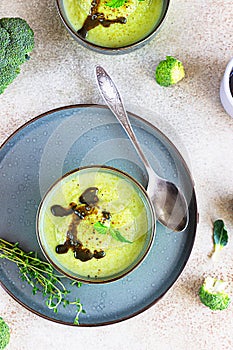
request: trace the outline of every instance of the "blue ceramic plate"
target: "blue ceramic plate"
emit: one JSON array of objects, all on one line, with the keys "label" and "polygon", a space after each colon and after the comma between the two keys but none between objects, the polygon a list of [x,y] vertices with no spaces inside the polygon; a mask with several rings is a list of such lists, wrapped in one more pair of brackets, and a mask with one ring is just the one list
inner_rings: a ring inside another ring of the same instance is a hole
[{"label": "blue ceramic plate", "polygon": [[[98,164],[103,164],[115,167],[128,173],[139,181],[142,185],[146,187],[147,177],[146,172],[127,136],[107,107],[96,105],[76,105],[53,110],[34,119],[17,130],[2,146],[0,150],[0,177],[1,181],[0,200],[1,215],[0,228],[0,237],[13,242],[19,241],[22,249],[26,251],[36,251],[40,257],[44,259],[37,241],[35,231],[35,220],[38,207],[42,197],[53,182],[64,174],[80,166]],[[80,316],[80,326],[92,326],[108,324],[118,322],[131,317],[147,309],[159,300],[174,283],[182,271],[190,255],[194,241],[197,221],[197,211],[195,194],[191,177],[187,167],[182,157],[173,144],[156,128],[144,120],[134,115],[129,114],[132,125],[145,153],[155,170],[162,176],[176,183],[184,192],[189,202],[190,221],[186,231],[179,233],[169,232],[158,223],[155,241],[149,254],[142,264],[134,271],[120,280],[102,285],[83,284],[81,288],[71,286],[68,278],[63,279],[67,289],[71,290],[70,299],[80,298],[86,312]],[[32,295],[31,287],[20,279],[17,266],[10,262],[0,259],[0,277],[3,288],[15,299],[25,307],[38,315],[56,322],[72,325],[75,315],[75,306],[70,306],[66,308],[60,307],[57,314],[47,308],[44,299],[40,294]]]}]

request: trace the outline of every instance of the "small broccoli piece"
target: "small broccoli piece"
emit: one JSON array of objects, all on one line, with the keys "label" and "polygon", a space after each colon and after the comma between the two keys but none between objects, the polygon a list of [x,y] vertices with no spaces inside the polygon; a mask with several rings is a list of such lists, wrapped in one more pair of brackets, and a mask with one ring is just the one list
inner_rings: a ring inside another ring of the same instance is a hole
[{"label": "small broccoli piece", "polygon": [[212,255],[212,259],[215,260],[217,260],[221,251],[228,243],[228,233],[225,225],[223,221],[224,220],[219,219],[214,222],[213,236],[214,246],[214,250]]},{"label": "small broccoli piece", "polygon": [[199,295],[201,302],[212,310],[222,310],[226,309],[229,305],[231,301],[229,296],[225,290],[226,288],[227,283],[221,280],[210,277],[207,277],[204,281],[202,285],[199,290]]},{"label": "small broccoli piece", "polygon": [[155,72],[155,78],[158,84],[166,87],[175,84],[185,77],[185,71],[183,65],[180,61],[175,58],[171,56],[167,56],[165,60],[161,61],[158,65]]},{"label": "small broccoli piece", "polygon": [[4,318],[0,317],[0,350],[6,349],[5,348],[8,344],[10,340],[10,331],[9,327],[3,319]]},{"label": "small broccoli piece", "polygon": [[34,34],[32,30],[25,20],[18,18],[1,18],[0,21],[0,94],[3,93],[6,88],[15,78],[19,73],[20,71],[19,66],[29,59],[29,53],[34,49]]}]

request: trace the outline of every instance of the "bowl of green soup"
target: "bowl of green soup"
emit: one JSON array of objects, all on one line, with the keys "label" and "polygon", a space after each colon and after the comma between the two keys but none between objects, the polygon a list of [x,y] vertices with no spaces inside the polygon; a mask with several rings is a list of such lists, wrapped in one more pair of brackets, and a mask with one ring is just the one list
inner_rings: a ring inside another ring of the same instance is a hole
[{"label": "bowl of green soup", "polygon": [[113,54],[129,52],[144,45],[155,36],[165,19],[169,6],[170,0],[56,0],[58,11],[62,21],[69,32],[77,41],[86,47],[102,53]]},{"label": "bowl of green soup", "polygon": [[155,216],[153,207],[144,188],[133,178],[124,172],[108,166],[90,166],[77,169],[65,175],[54,183],[44,196],[39,207],[37,215],[37,237],[43,253],[50,263],[60,272],[72,279],[88,283],[104,283],[117,280],[135,269],[144,259],[150,250],[155,234]]}]

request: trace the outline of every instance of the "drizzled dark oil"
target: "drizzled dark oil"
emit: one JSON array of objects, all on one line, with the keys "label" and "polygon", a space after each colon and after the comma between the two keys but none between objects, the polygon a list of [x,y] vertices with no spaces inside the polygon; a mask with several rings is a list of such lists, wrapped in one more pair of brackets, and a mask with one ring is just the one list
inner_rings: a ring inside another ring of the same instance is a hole
[{"label": "drizzled dark oil", "polygon": [[[93,252],[89,249],[83,246],[82,242],[78,238],[78,227],[81,221],[91,214],[97,214],[97,210],[96,206],[99,200],[98,195],[98,188],[94,187],[90,187],[85,190],[79,198],[80,204],[70,203],[69,207],[65,208],[59,205],[54,205],[50,208],[53,215],[58,217],[62,217],[66,216],[71,215],[71,221],[68,227],[66,234],[66,241],[62,244],[57,245],[55,250],[57,254],[64,254],[71,250],[73,251],[75,258],[81,260],[79,261],[85,262],[92,259],[92,258],[99,259],[103,258],[106,254],[103,250],[94,250]],[[103,212],[103,219],[110,218],[110,213],[106,212]]]},{"label": "drizzled dark oil", "polygon": [[231,94],[233,98],[233,69],[230,74],[229,82]]},{"label": "drizzled dark oil", "polygon": [[89,31],[100,25],[104,27],[110,27],[110,25],[114,23],[118,23],[125,24],[128,20],[124,17],[117,17],[114,19],[106,19],[104,15],[104,14],[99,12],[99,8],[100,0],[92,0],[91,5],[90,12],[83,24],[82,28],[77,31],[77,32],[81,37],[85,39],[87,36]]}]

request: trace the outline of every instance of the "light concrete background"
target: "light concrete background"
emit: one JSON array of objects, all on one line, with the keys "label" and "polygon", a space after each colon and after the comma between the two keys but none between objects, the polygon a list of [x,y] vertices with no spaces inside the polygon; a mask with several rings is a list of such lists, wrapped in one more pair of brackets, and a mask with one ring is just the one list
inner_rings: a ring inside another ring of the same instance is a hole
[{"label": "light concrete background", "polygon": [[[95,328],[77,328],[59,325],[43,319],[26,310],[0,289],[0,314],[8,323],[11,329],[11,340],[8,350],[51,349],[121,349],[192,350],[233,349],[233,302],[227,310],[220,312],[212,312],[200,303],[197,293],[204,276],[212,273],[229,281],[229,287],[233,298],[232,278],[233,268],[233,119],[226,114],[221,105],[219,97],[220,81],[227,63],[233,55],[232,31],[233,7],[232,0],[196,0],[192,1],[172,0],[166,22],[156,38],[147,46],[125,56],[106,56],[89,51],[76,43],[68,34],[59,19],[54,1],[44,0],[0,0],[0,17],[11,16],[19,16],[27,20],[34,30],[36,43],[31,60],[23,66],[21,74],[0,98],[0,140],[1,144],[17,128],[27,121],[43,112],[59,106],[80,103],[102,103],[94,80],[93,68],[97,63],[102,64],[114,78],[125,100],[136,109],[146,106],[149,111],[147,119],[156,125],[163,122],[172,127],[166,132],[185,154],[190,166],[195,183],[200,217],[195,244],[189,260],[183,272],[173,287],[161,301],[145,312],[129,320],[114,325]],[[177,57],[183,62],[186,69],[186,78],[177,85],[170,88],[163,88],[157,85],[154,78],[154,70],[159,61],[169,54]],[[224,219],[230,234],[230,242],[223,252],[221,261],[213,266],[208,256],[213,246],[211,221],[218,218]],[[155,113],[159,114],[160,118],[155,118]]]}]

